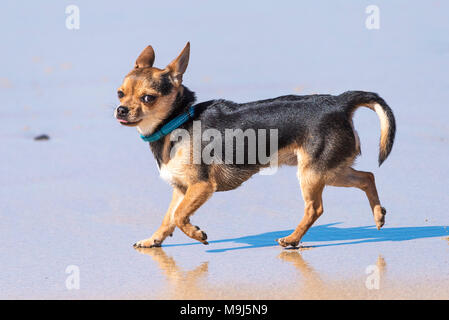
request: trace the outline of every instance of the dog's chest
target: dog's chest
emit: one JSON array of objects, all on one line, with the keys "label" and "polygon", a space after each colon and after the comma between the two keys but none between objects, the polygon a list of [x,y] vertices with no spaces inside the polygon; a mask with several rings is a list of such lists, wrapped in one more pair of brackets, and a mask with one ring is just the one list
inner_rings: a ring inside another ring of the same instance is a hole
[{"label": "dog's chest", "polygon": [[176,153],[172,154],[171,158],[166,163],[162,163],[159,169],[161,178],[170,184],[175,185],[185,185],[187,181],[186,180],[187,173],[188,169],[188,150],[183,149],[179,148]]},{"label": "dog's chest", "polygon": [[165,181],[169,183],[173,183],[175,178],[177,175],[176,170],[174,170],[174,168],[168,165],[162,164],[160,168],[160,177]]}]

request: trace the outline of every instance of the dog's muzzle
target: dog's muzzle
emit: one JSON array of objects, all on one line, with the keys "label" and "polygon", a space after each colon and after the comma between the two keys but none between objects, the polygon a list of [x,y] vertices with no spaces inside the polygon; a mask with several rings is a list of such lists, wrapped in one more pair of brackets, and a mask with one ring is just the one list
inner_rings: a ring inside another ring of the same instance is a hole
[{"label": "dog's muzzle", "polygon": [[120,106],[116,108],[115,112],[115,116],[118,121],[123,125],[133,126],[137,125],[140,121],[141,120],[133,122],[128,120],[129,112],[129,108],[125,106]]}]

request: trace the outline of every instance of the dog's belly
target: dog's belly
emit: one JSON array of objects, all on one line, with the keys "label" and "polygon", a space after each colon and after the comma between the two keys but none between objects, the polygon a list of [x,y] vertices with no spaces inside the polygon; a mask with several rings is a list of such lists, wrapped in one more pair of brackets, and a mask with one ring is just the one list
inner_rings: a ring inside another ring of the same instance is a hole
[{"label": "dog's belly", "polygon": [[235,189],[238,187],[256,173],[260,171],[261,167],[257,165],[242,166],[218,165],[214,165],[210,171],[210,178],[212,178],[216,185],[216,191],[227,191]]},{"label": "dog's belly", "polygon": [[185,191],[189,185],[193,184],[201,180],[207,179],[216,185],[216,191],[229,191],[237,188],[252,176],[260,171],[261,169],[285,165],[297,165],[297,153],[298,145],[294,143],[289,145],[281,147],[274,154],[268,163],[264,164],[250,164],[246,163],[240,164],[220,164],[216,163],[206,164],[204,162],[199,165],[194,165],[190,163],[191,158],[189,150],[186,149],[187,144],[179,145],[176,152],[172,153],[173,157],[169,161],[162,163],[159,169],[161,178],[171,185]]},{"label": "dog's belly", "polygon": [[280,149],[276,156],[278,157],[275,161],[273,158],[270,163],[266,165],[213,165],[210,171],[210,174],[216,183],[217,187],[217,191],[229,191],[237,188],[250,178],[252,176],[265,168],[269,168],[272,166],[281,166],[285,165],[294,166],[298,164],[298,158],[296,149],[296,145],[291,145],[291,146]]}]

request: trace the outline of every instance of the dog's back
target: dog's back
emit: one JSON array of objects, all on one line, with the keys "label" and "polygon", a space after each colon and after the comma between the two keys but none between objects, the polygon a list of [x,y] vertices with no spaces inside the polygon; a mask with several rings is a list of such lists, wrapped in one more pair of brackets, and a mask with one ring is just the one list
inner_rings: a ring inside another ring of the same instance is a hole
[{"label": "dog's back", "polygon": [[[224,144],[226,130],[277,130],[278,150],[273,150],[281,154],[286,150],[301,148],[309,155],[316,169],[327,170],[337,167],[342,162],[355,158],[360,152],[359,141],[352,122],[352,118],[355,108],[365,103],[368,107],[380,99],[376,94],[367,92],[350,91],[337,96],[327,95],[286,96],[240,104],[225,100],[214,100],[198,104],[198,114],[195,120],[201,120],[202,130],[213,129],[221,132]],[[390,123],[389,128],[390,132],[384,132],[387,137],[381,138],[385,145],[381,150],[383,162],[388,155],[393,144],[395,123],[394,116],[382,120]],[[245,159],[247,159],[248,145],[245,143]],[[250,165],[247,161],[240,166]],[[382,99],[381,104],[386,105]]]}]

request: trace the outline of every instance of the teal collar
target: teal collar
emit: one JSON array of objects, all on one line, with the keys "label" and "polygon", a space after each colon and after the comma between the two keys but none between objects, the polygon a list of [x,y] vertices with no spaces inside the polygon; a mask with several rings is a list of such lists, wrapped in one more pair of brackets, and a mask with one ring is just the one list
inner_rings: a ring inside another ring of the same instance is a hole
[{"label": "teal collar", "polygon": [[146,142],[153,142],[158,140],[167,135],[176,129],[180,126],[185,123],[191,118],[193,118],[194,114],[194,106],[191,106],[188,110],[188,111],[176,117],[163,126],[161,129],[152,134],[148,136],[140,135],[141,139]]}]

